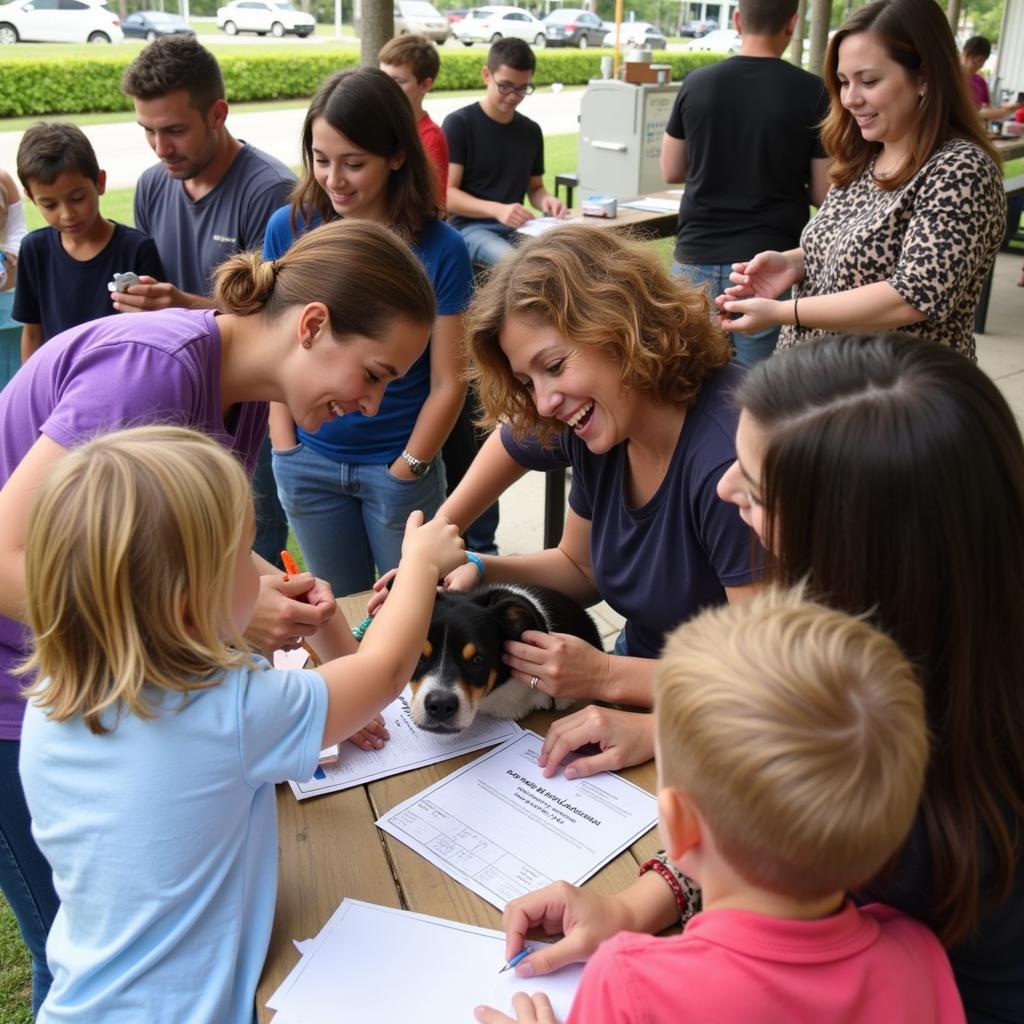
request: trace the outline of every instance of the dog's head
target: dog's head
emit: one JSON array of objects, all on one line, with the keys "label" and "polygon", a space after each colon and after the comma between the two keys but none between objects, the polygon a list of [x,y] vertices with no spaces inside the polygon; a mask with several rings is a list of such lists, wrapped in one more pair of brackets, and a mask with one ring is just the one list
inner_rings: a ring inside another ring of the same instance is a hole
[{"label": "dog's head", "polygon": [[438,594],[426,642],[411,682],[413,698],[411,707],[413,720],[422,729],[443,733],[459,732],[471,725],[482,701],[497,688],[509,681],[509,670],[502,657],[505,641],[520,637],[525,630],[546,630],[547,626],[541,614],[528,598],[496,585],[467,594],[444,592]]}]

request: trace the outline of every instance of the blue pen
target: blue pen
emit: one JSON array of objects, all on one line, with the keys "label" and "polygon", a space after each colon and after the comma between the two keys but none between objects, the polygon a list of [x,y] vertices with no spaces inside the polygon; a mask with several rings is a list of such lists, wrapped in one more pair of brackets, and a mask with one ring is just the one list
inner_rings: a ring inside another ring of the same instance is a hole
[{"label": "blue pen", "polygon": [[510,959],[502,969],[500,969],[499,974],[515,967],[533,951],[530,947],[525,947],[523,950]]}]

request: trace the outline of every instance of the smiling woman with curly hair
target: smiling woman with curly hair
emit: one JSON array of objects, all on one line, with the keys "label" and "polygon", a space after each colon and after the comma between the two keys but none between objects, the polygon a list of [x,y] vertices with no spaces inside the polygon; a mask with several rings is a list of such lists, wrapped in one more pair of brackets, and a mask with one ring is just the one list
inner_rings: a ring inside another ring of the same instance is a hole
[{"label": "smiling woman with curly hair", "polygon": [[[665,634],[701,608],[726,601],[753,581],[750,538],[714,493],[719,478],[733,459],[736,416],[729,397],[744,371],[729,363],[730,346],[704,293],[669,275],[652,252],[590,226],[564,226],[522,246],[496,267],[469,309],[467,344],[486,424],[501,424],[441,511],[463,526],[527,469],[573,468],[568,515],[559,547],[529,555],[481,559],[488,580],[547,585],[588,604],[604,599],[627,620],[613,658],[571,637],[530,632],[505,647],[515,678],[556,697],[589,698],[650,706],[654,662]],[[476,568],[454,573],[447,585],[462,590],[477,581]]]}]

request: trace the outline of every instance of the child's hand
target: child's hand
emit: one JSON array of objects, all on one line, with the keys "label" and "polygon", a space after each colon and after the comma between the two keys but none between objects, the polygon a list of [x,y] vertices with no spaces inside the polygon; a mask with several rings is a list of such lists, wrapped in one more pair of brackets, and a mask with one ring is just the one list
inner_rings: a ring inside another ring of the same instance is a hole
[{"label": "child's hand", "polygon": [[443,581],[444,589],[460,592],[464,592],[472,590],[480,580],[480,575],[475,565],[469,561],[457,567],[445,576]]},{"label": "child's hand", "polygon": [[365,751],[381,749],[390,736],[381,715],[377,715],[372,721],[348,738],[347,742],[349,742]]},{"label": "child's hand", "polygon": [[126,291],[113,293],[111,297],[115,309],[121,312],[137,312],[189,306],[182,292],[168,282],[157,282],[155,278],[143,274],[139,284],[130,286]]},{"label": "child's hand", "polygon": [[389,588],[396,576],[398,569],[391,569],[375,581],[372,588],[374,592],[367,602],[366,615],[373,617],[383,605],[389,593]]},{"label": "child's hand", "polygon": [[418,558],[436,566],[438,578],[445,576],[457,566],[465,563],[465,544],[456,526],[444,517],[436,517],[424,525],[422,511],[414,511],[409,515],[402,547],[402,558]]},{"label": "child's hand", "polygon": [[568,964],[588,960],[602,941],[630,927],[628,909],[619,894],[604,895],[563,882],[556,882],[544,888],[514,900],[506,906],[502,921],[506,932],[506,961],[511,959],[523,949],[526,934],[531,928],[542,927],[547,935],[561,934],[565,937],[550,946],[540,946],[513,968],[519,977],[531,977],[549,974]]},{"label": "child's hand", "polygon": [[474,1018],[482,1024],[558,1024],[548,997],[542,993],[537,993],[532,996],[524,992],[518,992],[513,996],[512,1007],[517,1016],[513,1019],[496,1009],[485,1006],[477,1006],[474,1011]]}]

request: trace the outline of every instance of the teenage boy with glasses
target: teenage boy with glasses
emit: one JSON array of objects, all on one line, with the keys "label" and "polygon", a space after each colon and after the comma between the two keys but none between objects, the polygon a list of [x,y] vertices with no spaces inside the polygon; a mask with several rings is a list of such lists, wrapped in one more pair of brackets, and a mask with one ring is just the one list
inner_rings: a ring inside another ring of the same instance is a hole
[{"label": "teenage boy with glasses", "polygon": [[516,111],[520,102],[534,90],[532,79],[536,64],[535,57],[528,44],[518,39],[503,38],[492,44],[482,75],[486,90],[484,98],[449,115],[443,123],[450,156],[447,196],[451,224],[463,234],[474,263],[490,265],[498,262],[510,249],[515,231],[534,216],[523,204],[524,192],[533,207],[549,216],[563,216],[566,206],[548,192],[543,183],[543,136],[538,124]]}]

